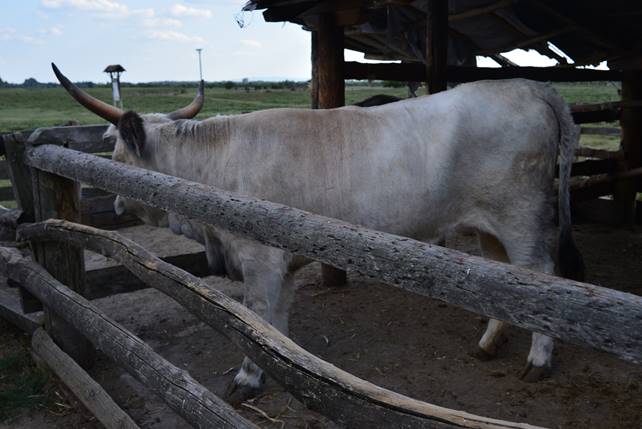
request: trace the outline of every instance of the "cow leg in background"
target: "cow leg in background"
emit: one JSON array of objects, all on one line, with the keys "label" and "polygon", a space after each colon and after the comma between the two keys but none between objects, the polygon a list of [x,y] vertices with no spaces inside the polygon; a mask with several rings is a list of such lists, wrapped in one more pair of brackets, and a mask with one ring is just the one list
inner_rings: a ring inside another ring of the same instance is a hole
[{"label": "cow leg in background", "polygon": [[[553,237],[557,232],[555,227],[542,227],[541,222],[534,221],[531,228],[524,228],[522,223],[520,229],[514,229],[512,234],[506,234],[503,243],[511,264],[546,274],[554,274],[556,269],[552,253]],[[529,382],[538,381],[549,376],[551,372],[552,365],[553,339],[545,335],[533,332],[531,346],[526,365],[521,375],[522,379]]]},{"label": "cow leg in background", "polygon": [[[493,319],[489,319],[487,328],[478,345],[478,349],[473,354],[481,360],[489,360],[495,357],[499,347],[505,340],[502,332],[507,323]],[[482,255],[484,258],[491,259],[496,261],[508,263],[509,260],[503,245],[492,235],[481,232],[477,232]]]},{"label": "cow leg in background", "polygon": [[[287,336],[289,311],[294,296],[294,287],[293,274],[288,272],[288,266],[291,258],[289,254],[280,250],[253,243],[239,252],[239,260],[244,281],[244,305],[252,310]],[[227,401],[234,405],[242,402],[249,398],[256,396],[265,381],[263,371],[252,361],[245,356],[240,369],[228,389],[227,394]]]}]

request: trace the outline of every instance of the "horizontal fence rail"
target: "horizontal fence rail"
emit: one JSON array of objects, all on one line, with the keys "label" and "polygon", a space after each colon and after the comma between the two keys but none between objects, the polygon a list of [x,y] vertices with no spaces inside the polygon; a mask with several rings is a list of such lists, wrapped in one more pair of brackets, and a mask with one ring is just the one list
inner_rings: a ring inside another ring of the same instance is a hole
[{"label": "horizontal fence rail", "polygon": [[25,258],[15,249],[0,247],[0,273],[19,283],[59,316],[65,320],[103,352],[166,402],[169,407],[191,424],[197,427],[238,428],[255,428],[255,426],[236,413],[230,406],[197,382],[185,371],[175,366],[158,355],[147,344],[116,322],[112,320],[87,300],[56,280],[41,266]]},{"label": "horizontal fence rail", "polygon": [[519,428],[526,429],[534,426],[486,418],[421,402],[379,387],[345,372],[307,352],[243,305],[210,287],[198,278],[160,260],[141,246],[117,233],[59,220],[52,220],[36,224],[26,224],[19,229],[20,238],[38,242],[47,240],[64,242],[83,247],[115,259],[143,281],[174,299],[200,319],[225,336],[290,392],[309,407],[348,427],[386,428],[393,427],[418,428]]},{"label": "horizontal fence rail", "polygon": [[555,277],[492,261],[402,237],[371,230],[275,203],[232,194],[213,187],[111,161],[51,145],[28,148],[25,162],[32,167],[92,185],[168,211],[173,211],[207,224],[212,224],[251,239],[329,264],[338,268],[354,271],[413,292],[445,301],[473,312],[504,321],[572,343],[589,346],[613,353],[626,360],[642,363],[642,297]]}]

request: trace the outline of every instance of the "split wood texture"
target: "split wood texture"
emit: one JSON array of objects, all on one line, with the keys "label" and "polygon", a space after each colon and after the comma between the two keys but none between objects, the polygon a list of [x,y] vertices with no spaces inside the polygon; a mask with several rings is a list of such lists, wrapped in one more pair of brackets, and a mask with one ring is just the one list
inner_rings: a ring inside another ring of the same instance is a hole
[{"label": "split wood texture", "polygon": [[626,360],[642,363],[642,297],[544,274],[472,256],[456,251],[402,237],[371,230],[275,203],[237,195],[209,186],[50,145],[29,148],[26,161],[30,166],[93,185],[164,210],[176,212],[201,222],[215,225],[242,236],[347,270],[357,272],[412,292],[432,297],[480,314],[572,343],[589,346],[613,353]]},{"label": "split wood texture", "polygon": [[156,353],[143,341],[107,316],[91,303],[55,279],[39,265],[24,258],[14,249],[0,247],[0,272],[19,283],[54,312],[81,333],[108,356],[167,403],[169,407],[191,424],[197,427],[238,428],[254,428],[255,426],[240,416],[227,404],[193,379],[187,372],[171,364]]},{"label": "split wood texture", "polygon": [[140,428],[113,400],[104,390],[101,386],[92,379],[72,358],[59,348],[42,328],[38,328],[33,334],[31,344],[35,353],[58,377],[99,421],[108,429],[135,429]]},{"label": "split wood texture", "polygon": [[381,388],[339,369],[304,350],[246,307],[207,285],[199,279],[159,259],[139,245],[113,232],[58,220],[51,220],[47,222],[22,226],[19,231],[20,238],[38,241],[61,241],[84,247],[115,259],[146,283],[173,298],[196,316],[224,335],[297,398],[310,408],[347,427],[387,428],[392,427],[419,428],[533,428],[526,424],[519,424],[486,418],[421,402]]}]

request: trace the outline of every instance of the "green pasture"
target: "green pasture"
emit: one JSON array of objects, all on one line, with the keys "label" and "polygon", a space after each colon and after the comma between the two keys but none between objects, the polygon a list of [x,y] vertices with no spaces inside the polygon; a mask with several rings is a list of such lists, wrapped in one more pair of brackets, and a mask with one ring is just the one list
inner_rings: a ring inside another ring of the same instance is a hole
[{"label": "green pasture", "polygon": [[[0,88],[0,133],[46,126],[62,125],[71,120],[77,121],[81,124],[91,124],[105,122],[80,106],[60,88]],[[234,114],[278,107],[296,107],[307,108],[310,104],[309,92],[305,89],[276,89],[246,90],[242,88],[227,89],[219,87],[206,89],[206,101],[203,109],[197,118],[204,118],[218,114]],[[169,112],[189,103],[195,94],[196,88],[160,86],[156,87],[123,87],[124,108],[143,113],[156,112]],[[569,103],[582,102],[601,102],[619,100],[616,85],[605,83],[578,83],[576,84],[556,84],[557,88]],[[406,88],[393,88],[377,86],[348,86],[346,90],[346,103],[350,104],[376,94],[388,94],[404,97],[407,93]],[[595,148],[616,149],[620,139],[613,137],[583,135],[581,144]],[[101,87],[86,90],[101,100],[111,101],[111,88]],[[593,124],[603,126],[608,124]]]}]

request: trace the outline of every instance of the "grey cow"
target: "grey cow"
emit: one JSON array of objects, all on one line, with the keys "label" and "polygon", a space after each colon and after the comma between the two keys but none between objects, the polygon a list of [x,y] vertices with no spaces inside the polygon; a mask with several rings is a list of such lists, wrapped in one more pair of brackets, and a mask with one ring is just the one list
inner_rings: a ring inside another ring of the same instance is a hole
[{"label": "grey cow", "polygon": [[[144,114],[123,112],[82,92],[54,68],[59,80],[78,101],[113,124],[104,135],[116,141],[114,160],[199,182],[244,195],[262,198],[370,228],[432,242],[456,227],[474,228],[478,233],[483,256],[539,271],[580,279],[584,265],[572,239],[568,182],[578,134],[565,101],[550,85],[526,80],[481,81],[462,85],[445,92],[367,108],[352,106],[328,110],[274,109],[239,115],[214,117],[200,121],[184,119],[195,116],[203,102],[202,88],[193,104],[172,114]],[[293,272],[308,261],[289,253],[244,239],[217,229],[196,224],[118,197],[117,210],[132,210],[149,222],[167,226],[205,242],[214,266],[221,263],[221,248],[225,256],[225,263],[242,277],[246,285],[245,304],[283,332],[288,332],[288,312],[293,296]],[[553,339],[535,332],[523,377],[532,381],[546,375],[551,366]],[[242,396],[262,385],[262,370],[246,358],[234,380],[231,391]],[[494,356],[504,323],[492,319],[479,343],[480,354]],[[558,205],[559,228],[556,224],[555,165],[560,155]]]}]

